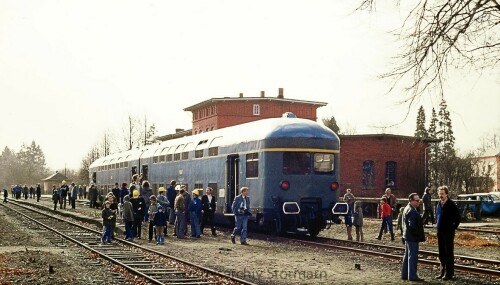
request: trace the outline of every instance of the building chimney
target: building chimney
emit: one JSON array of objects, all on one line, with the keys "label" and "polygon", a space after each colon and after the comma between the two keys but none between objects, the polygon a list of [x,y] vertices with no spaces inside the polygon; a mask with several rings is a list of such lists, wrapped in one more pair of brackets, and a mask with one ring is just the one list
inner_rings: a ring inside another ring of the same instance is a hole
[{"label": "building chimney", "polygon": [[284,97],[284,93],[283,95],[284,91],[283,93],[283,88],[279,88],[279,92],[278,97],[279,98],[283,99]]},{"label": "building chimney", "polygon": [[239,97],[242,98],[243,97],[243,93],[239,93]]},{"label": "building chimney", "polygon": [[265,97],[265,91],[260,91],[260,97]]}]

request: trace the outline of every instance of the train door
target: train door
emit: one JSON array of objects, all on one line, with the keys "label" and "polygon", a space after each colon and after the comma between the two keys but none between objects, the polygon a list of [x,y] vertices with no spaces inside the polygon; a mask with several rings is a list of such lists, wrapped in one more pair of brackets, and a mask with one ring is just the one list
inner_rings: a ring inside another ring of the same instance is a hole
[{"label": "train door", "polygon": [[97,183],[97,172],[93,172],[92,175],[92,177],[91,182],[95,184]]},{"label": "train door", "polygon": [[148,180],[148,165],[146,164],[144,166],[143,164],[141,170],[142,180]]},{"label": "train door", "polygon": [[231,154],[227,156],[226,163],[226,186],[225,191],[226,191],[225,195],[226,199],[225,204],[226,205],[225,210],[226,213],[232,213],[232,208],[231,210],[232,203],[234,199],[238,194],[239,182],[239,154]]},{"label": "train door", "polygon": [[131,169],[131,177],[133,177],[133,175],[137,174],[137,166],[132,166]]}]

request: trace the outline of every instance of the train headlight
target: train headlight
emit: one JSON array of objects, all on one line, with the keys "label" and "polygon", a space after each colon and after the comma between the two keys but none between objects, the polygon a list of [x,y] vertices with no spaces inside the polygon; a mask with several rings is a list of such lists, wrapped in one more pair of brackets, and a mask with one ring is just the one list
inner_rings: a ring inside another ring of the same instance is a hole
[{"label": "train headlight", "polygon": [[330,184],[330,187],[332,191],[334,191],[339,189],[339,184],[338,182],[334,182]]},{"label": "train headlight", "polygon": [[289,182],[287,181],[281,181],[280,184],[279,183],[281,189],[284,190],[288,190],[290,186]]}]

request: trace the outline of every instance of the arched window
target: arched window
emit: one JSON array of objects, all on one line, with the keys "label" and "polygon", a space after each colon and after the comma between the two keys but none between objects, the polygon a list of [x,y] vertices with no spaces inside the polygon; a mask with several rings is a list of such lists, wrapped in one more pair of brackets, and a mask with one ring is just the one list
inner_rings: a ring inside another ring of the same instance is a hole
[{"label": "arched window", "polygon": [[388,161],[386,162],[385,171],[385,181],[386,187],[396,187],[396,167],[397,165],[395,161]]},{"label": "arched window", "polygon": [[363,162],[362,169],[362,175],[363,173],[362,180],[363,188],[368,188],[373,187],[375,186],[374,175],[374,162],[371,160],[366,160]]}]

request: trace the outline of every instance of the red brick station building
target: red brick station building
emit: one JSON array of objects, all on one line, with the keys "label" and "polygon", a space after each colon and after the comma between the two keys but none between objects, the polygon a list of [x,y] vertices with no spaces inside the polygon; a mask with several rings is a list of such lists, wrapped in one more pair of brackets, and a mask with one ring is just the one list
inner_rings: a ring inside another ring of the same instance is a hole
[{"label": "red brick station building", "polygon": [[[389,134],[364,134],[360,135],[340,135],[340,174],[341,190],[340,195],[344,194],[346,189],[350,188],[356,197],[380,197],[384,194],[384,190],[389,187],[398,198],[403,198],[414,192],[422,195],[426,184],[427,174],[426,152],[431,141],[424,140],[409,136]],[[179,130],[174,134],[158,137],[160,141],[214,130],[230,126],[272,117],[281,117],[284,112],[293,112],[297,117],[317,121],[317,108],[328,105],[327,103],[292,99],[285,99],[282,87],[278,89],[278,95],[274,97],[266,97],[262,90],[259,97],[244,97],[241,92],[238,97],[213,98],[183,109],[192,112],[192,130]]]}]

